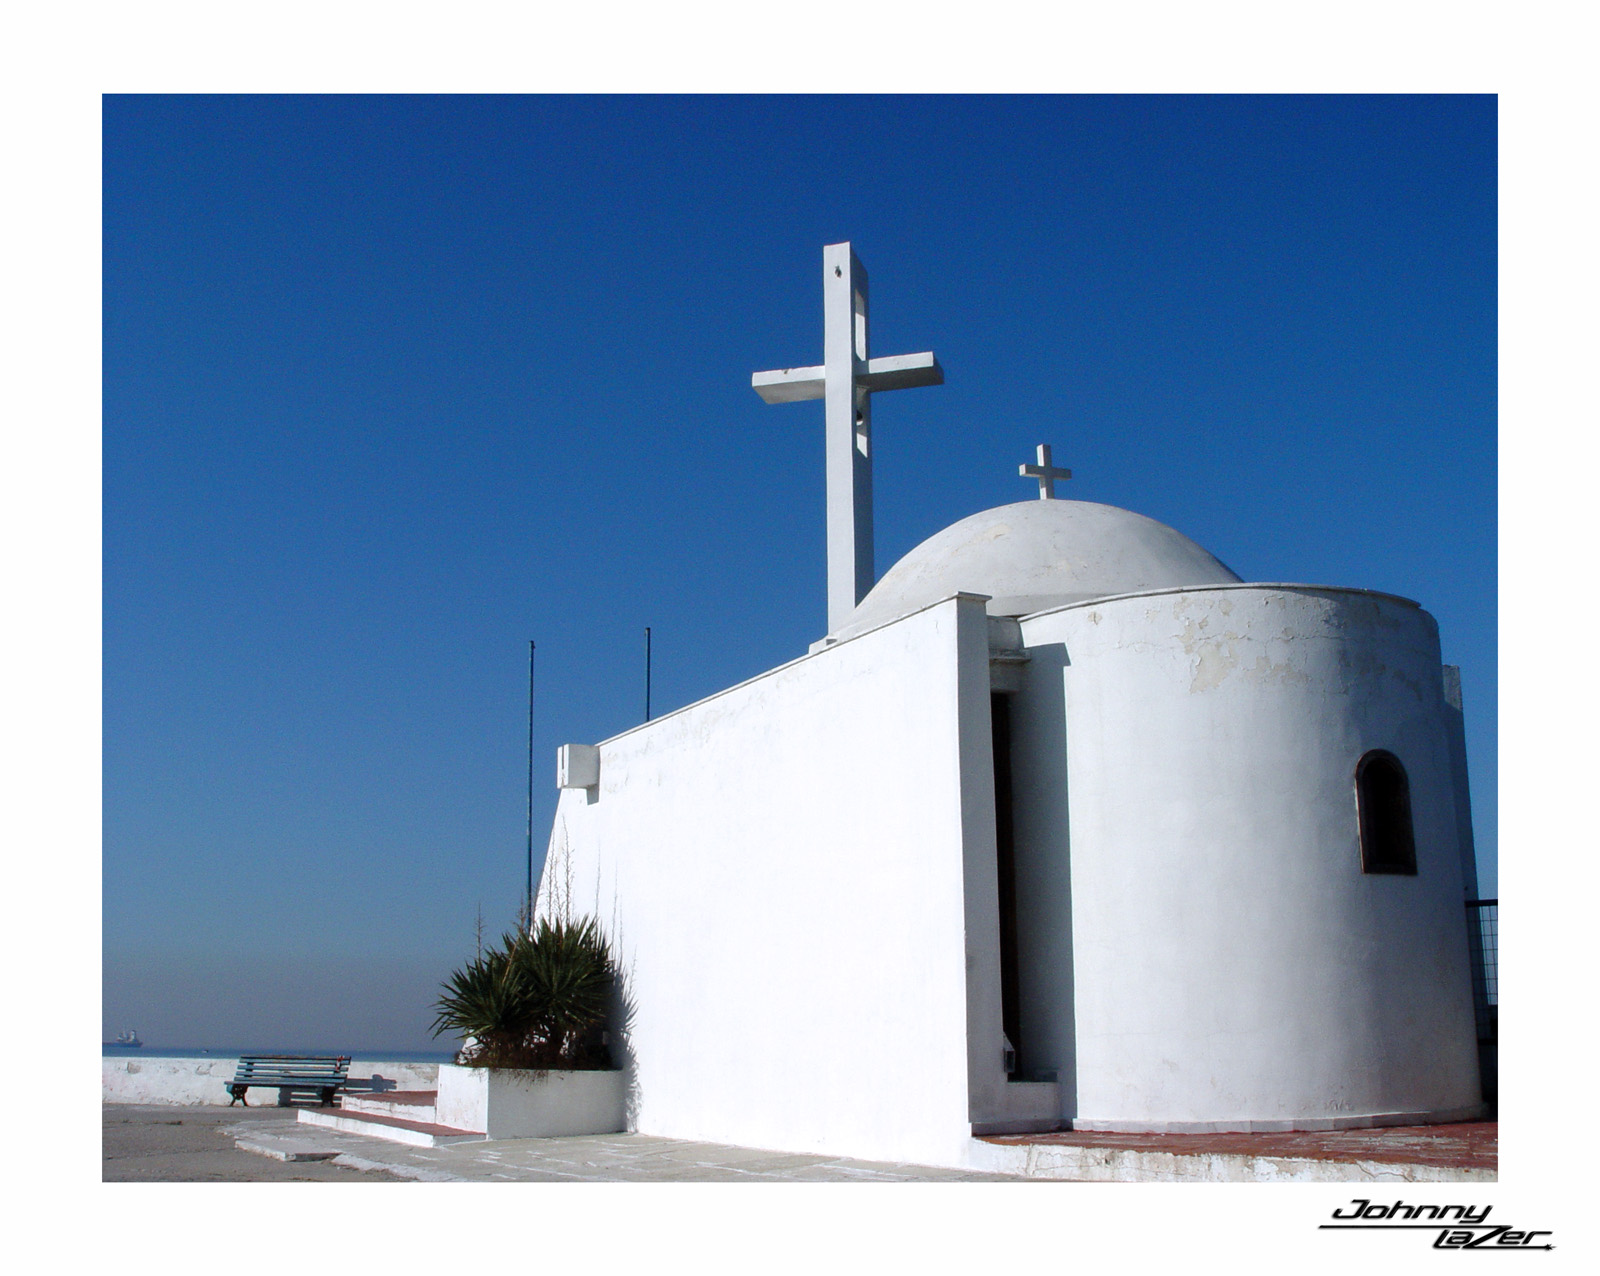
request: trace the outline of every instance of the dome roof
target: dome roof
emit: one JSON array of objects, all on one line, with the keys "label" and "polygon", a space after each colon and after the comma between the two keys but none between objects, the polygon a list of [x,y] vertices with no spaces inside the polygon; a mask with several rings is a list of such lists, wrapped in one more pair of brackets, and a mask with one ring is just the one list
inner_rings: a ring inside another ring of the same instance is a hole
[{"label": "dome roof", "polygon": [[1069,603],[1151,589],[1239,582],[1240,578],[1206,550],[1169,526],[1131,511],[1091,502],[1034,499],[986,510],[959,521],[921,543],[894,565],[853,611],[838,635],[858,633],[960,592],[990,595],[989,615],[1020,616]]}]

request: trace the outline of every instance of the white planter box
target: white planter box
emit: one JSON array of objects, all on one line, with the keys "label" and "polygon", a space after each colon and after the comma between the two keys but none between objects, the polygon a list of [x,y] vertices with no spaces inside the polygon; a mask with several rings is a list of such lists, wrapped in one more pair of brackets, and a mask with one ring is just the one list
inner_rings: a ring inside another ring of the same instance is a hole
[{"label": "white planter box", "polygon": [[442,1125],[485,1133],[490,1139],[564,1136],[620,1132],[626,1129],[626,1084],[623,1070],[538,1072],[513,1069],[474,1068],[442,1063],[439,1070],[435,1120]]}]

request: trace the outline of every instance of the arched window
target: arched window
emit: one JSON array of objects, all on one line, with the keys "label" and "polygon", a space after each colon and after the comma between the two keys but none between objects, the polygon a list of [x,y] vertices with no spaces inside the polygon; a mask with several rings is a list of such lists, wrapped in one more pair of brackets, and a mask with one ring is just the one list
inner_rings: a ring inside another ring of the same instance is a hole
[{"label": "arched window", "polygon": [[1408,780],[1399,759],[1387,751],[1375,750],[1362,756],[1356,771],[1356,783],[1363,873],[1417,875],[1416,858]]}]

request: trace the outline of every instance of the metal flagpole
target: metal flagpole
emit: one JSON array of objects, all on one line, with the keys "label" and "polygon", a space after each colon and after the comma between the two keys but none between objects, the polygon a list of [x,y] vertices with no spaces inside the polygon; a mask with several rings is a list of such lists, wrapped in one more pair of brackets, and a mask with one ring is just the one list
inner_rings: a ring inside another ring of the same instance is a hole
[{"label": "metal flagpole", "polygon": [[535,643],[530,639],[529,646],[528,752],[528,767],[526,893],[525,902],[527,927],[530,934],[533,928],[534,885],[533,880],[533,728]]},{"label": "metal flagpole", "polygon": [[649,626],[645,627],[646,663],[645,712],[645,721],[649,721],[651,717],[651,630]]}]

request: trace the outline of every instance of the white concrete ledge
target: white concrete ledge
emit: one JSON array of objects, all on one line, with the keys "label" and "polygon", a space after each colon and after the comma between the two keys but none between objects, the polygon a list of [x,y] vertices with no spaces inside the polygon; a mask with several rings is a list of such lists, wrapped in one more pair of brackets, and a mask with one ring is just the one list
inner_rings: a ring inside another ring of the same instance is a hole
[{"label": "white concrete ledge", "polygon": [[[228,1106],[231,1098],[226,1087],[236,1073],[238,1056],[204,1056],[188,1057],[102,1057],[102,1103],[165,1104],[188,1106]],[[404,1062],[354,1058],[349,1068],[350,1091],[435,1089],[440,1065],[436,1063]],[[268,1087],[251,1090],[247,1102],[252,1106],[276,1104],[276,1092]]]},{"label": "white concrete ledge", "polygon": [[1155,1122],[1073,1119],[1070,1127],[1075,1131],[1102,1133],[1144,1133],[1167,1134],[1198,1133],[1257,1133],[1324,1132],[1467,1122],[1483,1119],[1489,1110],[1489,1104],[1479,1103],[1448,1109],[1427,1111],[1356,1114],[1333,1117],[1262,1120],[1226,1120],[1191,1122]]},{"label": "white concrete ledge", "polygon": [[299,1109],[298,1120],[302,1126],[319,1127],[419,1147],[438,1147],[470,1142],[482,1142],[488,1137],[481,1132],[463,1132],[447,1133],[434,1129],[414,1129],[401,1122],[380,1124],[359,1113],[345,1113],[340,1110],[307,1107]]},{"label": "white concrete ledge", "polygon": [[1300,1182],[1304,1183],[1497,1182],[1497,1170],[1364,1160],[1352,1161],[1300,1157],[1218,1153],[1184,1154],[1161,1151],[1045,1144],[996,1144],[974,1139],[966,1163],[972,1169],[1036,1178],[1085,1182],[1164,1183]]}]

